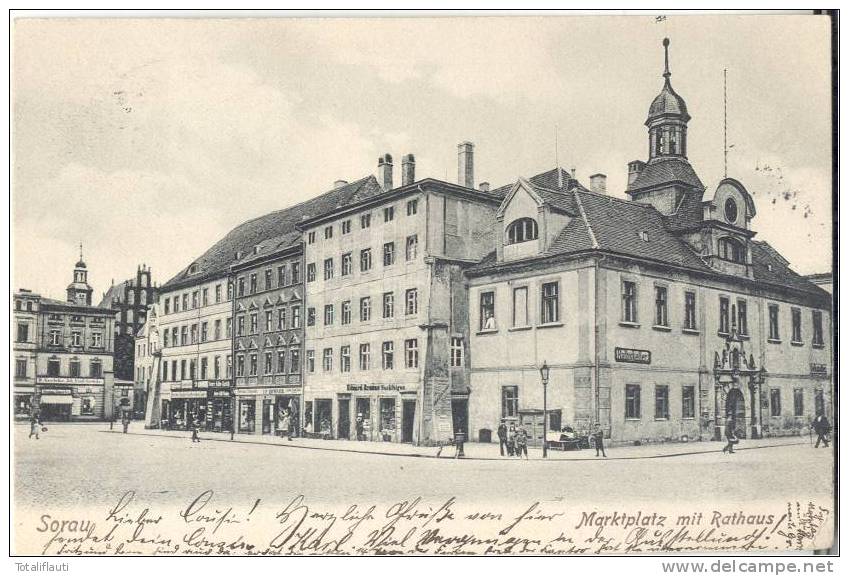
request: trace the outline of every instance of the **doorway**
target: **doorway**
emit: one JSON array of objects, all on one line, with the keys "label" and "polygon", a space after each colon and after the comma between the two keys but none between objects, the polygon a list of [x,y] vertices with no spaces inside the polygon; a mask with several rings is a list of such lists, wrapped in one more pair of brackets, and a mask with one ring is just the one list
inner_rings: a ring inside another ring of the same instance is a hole
[{"label": "doorway", "polygon": [[371,403],[369,398],[356,398],[356,404],[357,418],[361,418],[362,426],[362,431],[360,435],[357,439],[360,440],[374,440],[371,436],[371,413],[370,409]]},{"label": "doorway", "polygon": [[467,441],[469,440],[468,419],[468,398],[452,398],[451,404],[452,410],[452,421],[454,433],[461,432],[464,434]]},{"label": "doorway", "polygon": [[524,428],[528,435],[528,444],[532,446],[541,446],[544,435],[543,410],[533,410],[519,411],[519,425]]},{"label": "doorway", "polygon": [[338,399],[338,439],[350,439],[350,399]]},{"label": "doorway", "polygon": [[746,438],[746,433],[747,429],[746,422],[747,422],[745,404],[745,399],[743,393],[737,388],[732,388],[728,393],[726,400],[726,419],[733,417],[736,421],[737,436],[741,438]]},{"label": "doorway", "polygon": [[416,406],[416,400],[402,400],[402,436],[401,441],[405,443],[412,443],[413,441]]},{"label": "doorway", "polygon": [[324,438],[328,438],[332,437],[332,400],[328,399],[315,399],[315,425],[314,429]]}]

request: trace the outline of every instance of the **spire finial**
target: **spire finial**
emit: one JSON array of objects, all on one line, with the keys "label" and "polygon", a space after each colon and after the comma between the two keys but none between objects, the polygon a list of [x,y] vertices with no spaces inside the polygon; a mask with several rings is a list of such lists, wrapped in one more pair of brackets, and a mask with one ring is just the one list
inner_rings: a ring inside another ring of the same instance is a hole
[{"label": "spire finial", "polygon": [[669,38],[663,38],[663,42],[665,57],[665,70],[663,76],[668,79],[671,75],[669,68],[669,59],[668,48],[670,43]]},{"label": "spire finial", "polygon": [[81,241],[79,245],[80,249],[80,261],[83,261],[83,245]]}]

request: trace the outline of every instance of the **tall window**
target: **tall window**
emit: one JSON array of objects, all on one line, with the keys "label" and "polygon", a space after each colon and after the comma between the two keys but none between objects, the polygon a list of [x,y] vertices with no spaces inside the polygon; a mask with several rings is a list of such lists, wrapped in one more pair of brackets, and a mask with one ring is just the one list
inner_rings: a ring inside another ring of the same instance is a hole
[{"label": "tall window", "polygon": [[502,418],[518,418],[518,402],[519,404],[518,390],[518,386],[502,386]]},{"label": "tall window", "polygon": [[257,276],[254,272],[250,275],[249,286],[250,294],[255,294],[257,291]]},{"label": "tall window", "polygon": [[198,342],[198,325],[193,323],[190,327],[190,335],[191,339],[190,341],[193,345],[194,344]]},{"label": "tall window", "polygon": [[312,231],[308,232],[308,244],[314,244],[315,242],[315,231]]},{"label": "tall window", "polygon": [[15,377],[23,378],[27,376],[27,359],[16,359],[15,370]]},{"label": "tall window", "polygon": [[418,238],[416,234],[406,237],[406,261],[410,261],[415,260],[417,256],[418,242]]},{"label": "tall window", "polygon": [[794,391],[794,416],[800,417],[804,415],[804,399],[803,390],[800,388],[795,388]]},{"label": "tall window", "polygon": [[292,316],[292,323],[291,328],[300,328],[301,324],[301,307],[296,305],[291,308]]},{"label": "tall window", "polygon": [[636,299],[637,295],[636,290],[636,284],[631,281],[622,281],[622,320],[625,322],[637,323],[637,314]]},{"label": "tall window", "polygon": [[257,313],[250,313],[250,334],[254,334],[258,333],[258,317]]},{"label": "tall window", "polygon": [[513,289],[513,327],[523,327],[529,325],[528,318],[528,288],[525,286],[519,287]]},{"label": "tall window", "polygon": [[775,304],[770,304],[768,307],[769,329],[769,340],[778,341],[780,340],[779,325],[779,307]]},{"label": "tall window", "polygon": [[49,337],[50,345],[57,346],[61,344],[61,334],[60,330],[56,329],[51,329],[49,333]]},{"label": "tall window", "polygon": [[664,286],[655,286],[655,326],[668,326],[668,295],[667,288]]},{"label": "tall window", "polygon": [[285,272],[286,268],[284,264],[277,267],[278,285],[280,287],[285,286],[286,282]]},{"label": "tall window", "polygon": [[213,362],[213,379],[217,380],[221,378],[221,361],[220,363],[221,357],[219,356],[215,356]]},{"label": "tall window", "polygon": [[791,308],[791,320],[792,334],[791,338],[792,342],[797,343],[802,343],[801,320],[801,310],[798,308]]},{"label": "tall window", "polygon": [[225,336],[226,338],[230,338],[232,334],[232,318],[229,317],[225,319]]},{"label": "tall window", "polygon": [[632,384],[627,384],[625,392],[625,418],[630,419],[640,419],[641,415],[640,389],[640,385]]},{"label": "tall window", "polygon": [[300,349],[290,349],[290,373],[297,373],[300,369]]},{"label": "tall window", "polygon": [[334,274],[334,263],[332,258],[328,258],[324,260],[324,280],[329,280],[333,278]]},{"label": "tall window", "polygon": [[182,326],[181,329],[181,345],[185,345],[184,346],[189,344],[188,327],[189,326]]},{"label": "tall window", "polygon": [[332,348],[325,348],[323,351],[323,371],[328,372],[332,370],[333,362],[333,352]]},{"label": "tall window", "polygon": [[306,369],[310,374],[315,372],[315,350],[306,350]]},{"label": "tall window", "polygon": [[388,242],[383,245],[383,265],[386,267],[390,266],[394,264],[395,258],[395,246],[394,242]]},{"label": "tall window", "polygon": [[737,301],[737,319],[738,333],[742,335],[748,335],[747,312],[747,301],[742,299]]},{"label": "tall window", "polygon": [[273,274],[271,269],[266,269],[264,273],[264,286],[265,290],[271,290],[273,283]]},{"label": "tall window", "polygon": [[314,282],[316,279],[316,268],[315,263],[307,263],[307,282]]},{"label": "tall window", "polygon": [[824,344],[823,339],[823,335],[822,312],[818,310],[812,310],[812,325],[813,335],[812,344],[816,347],[822,347]]},{"label": "tall window", "polygon": [[406,304],[405,311],[406,315],[413,315],[417,314],[418,310],[418,293],[416,288],[406,290],[406,294],[405,299]]},{"label": "tall window", "polygon": [[97,378],[102,377],[102,363],[99,359],[95,359],[91,361],[89,368],[90,368],[90,377]]},{"label": "tall window", "polygon": [[328,226],[324,228],[324,238],[327,239],[332,239],[333,235],[333,228],[332,226]]},{"label": "tall window", "polygon": [[80,377],[80,361],[76,359],[72,359],[69,364],[69,373],[71,377]]},{"label": "tall window", "polygon": [[[237,291],[237,295],[242,298],[245,294],[245,281],[244,277],[239,277],[237,283],[238,287]],[[176,305],[176,300],[175,303]]]},{"label": "tall window", "polygon": [[382,368],[385,370],[389,370],[394,368],[394,342],[390,341],[387,341],[382,343]]},{"label": "tall window", "polygon": [[394,292],[387,292],[383,294],[383,318],[394,318]]},{"label": "tall window", "polygon": [[538,231],[537,222],[530,218],[521,218],[509,224],[507,231],[507,238],[508,244],[515,244],[537,239],[538,237]]},{"label": "tall window", "polygon": [[217,284],[215,287],[215,300],[216,304],[221,302],[222,294],[222,288],[221,284]]},{"label": "tall window", "polygon": [[370,227],[371,218],[371,214],[369,213],[367,214],[363,214],[360,216],[361,226],[362,230]]},{"label": "tall window", "polygon": [[655,419],[669,419],[669,388],[665,385],[655,385]]},{"label": "tall window", "polygon": [[334,308],[333,304],[329,304],[324,306],[324,325],[332,325],[334,321]]},{"label": "tall window", "polygon": [[60,376],[60,359],[49,359],[47,367],[47,376]]},{"label": "tall window", "polygon": [[363,322],[370,321],[371,313],[371,297],[364,297],[360,299],[360,321]]},{"label": "tall window", "polygon": [[193,291],[192,293],[192,297],[191,301],[192,305],[192,309],[196,309],[198,307],[199,303],[198,297],[199,295],[198,291]]},{"label": "tall window", "polygon": [[344,346],[340,347],[340,372],[346,373],[351,371],[351,353],[349,344]]},{"label": "tall window", "polygon": [[696,296],[695,292],[687,291],[685,294],[685,304],[684,327],[686,329],[693,330],[697,330],[696,317]]},{"label": "tall window", "polygon": [[300,262],[292,262],[291,267],[291,281],[294,285],[300,283]]},{"label": "tall window", "polygon": [[495,315],[495,298],[494,292],[489,291],[480,293],[480,330],[493,330],[496,328]]},{"label": "tall window", "polygon": [[217,318],[214,322],[214,340],[220,340],[221,338],[221,320]]},{"label": "tall window", "polygon": [[384,222],[389,222],[393,220],[394,218],[394,207],[391,206],[389,207],[384,208],[383,212],[384,218]]},{"label": "tall window", "polygon": [[286,350],[278,350],[277,355],[277,373],[285,373],[285,368]]},{"label": "tall window", "polygon": [[16,342],[29,342],[29,323],[19,323],[17,326],[17,337]]},{"label": "tall window", "polygon": [[463,367],[463,352],[464,348],[463,343],[463,337],[451,337],[451,367]]},{"label": "tall window", "polygon": [[351,323],[351,301],[343,301],[341,307],[341,322],[344,326]]},{"label": "tall window", "polygon": [[170,312],[170,298],[165,298],[164,303],[164,314],[169,314]]},{"label": "tall window", "polygon": [[201,342],[206,342],[208,339],[208,322],[202,322],[201,327],[201,332],[200,339],[201,337]]},{"label": "tall window", "polygon": [[82,335],[80,331],[73,331],[71,334],[72,339],[71,337],[72,346],[73,346],[77,347],[82,346]]},{"label": "tall window", "polygon": [[286,327],[286,308],[279,308],[278,311],[278,315],[277,330],[284,330]]},{"label": "tall window", "polygon": [[309,307],[307,310],[307,326],[314,326],[315,324],[315,318],[316,316],[314,307]]},{"label": "tall window", "polygon": [[370,248],[360,250],[360,262],[361,272],[366,272],[371,270],[372,264],[372,256]]},{"label": "tall window", "polygon": [[273,331],[274,327],[273,316],[273,310],[265,310],[265,332],[269,332]]},{"label": "tall window", "polygon": [[249,360],[249,370],[250,368],[249,376],[256,376],[258,371],[257,361],[258,359],[257,353],[251,353]]},{"label": "tall window", "polygon": [[236,356],[236,376],[240,377],[244,376],[245,360],[244,355],[240,354]]},{"label": "tall window", "polygon": [[770,413],[772,417],[777,417],[781,416],[781,398],[780,389],[776,388],[772,388],[770,391]]},{"label": "tall window", "polygon": [[99,348],[103,347],[103,337],[102,333],[98,332],[92,332],[92,348]]},{"label": "tall window", "polygon": [[695,418],[695,386],[684,386],[682,389],[682,418]]},{"label": "tall window", "polygon": [[417,368],[419,362],[418,339],[409,339],[405,341],[405,363],[407,368]]},{"label": "tall window", "polygon": [[542,323],[555,323],[559,322],[559,282],[542,283],[541,292],[541,311]]},{"label": "tall window", "polygon": [[370,370],[370,344],[365,343],[359,345],[359,370]]},{"label": "tall window", "polygon": [[742,244],[736,240],[731,238],[726,237],[719,240],[719,257],[725,260],[737,263],[745,263],[745,250]]},{"label": "tall window", "polygon": [[729,325],[729,301],[727,297],[719,297],[719,332],[723,334],[727,334],[730,330]]},{"label": "tall window", "polygon": [[350,275],[352,272],[352,255],[350,252],[342,255],[341,264],[341,275],[344,276]]},{"label": "tall window", "polygon": [[350,233],[351,231],[351,222],[350,220],[346,220],[341,223],[341,231],[342,235],[346,235]]},{"label": "tall window", "polygon": [[416,199],[412,199],[407,202],[406,207],[407,212],[407,216],[409,216],[417,214],[418,200]]},{"label": "tall window", "polygon": [[202,357],[200,362],[200,380],[207,380],[208,361],[208,357]]}]

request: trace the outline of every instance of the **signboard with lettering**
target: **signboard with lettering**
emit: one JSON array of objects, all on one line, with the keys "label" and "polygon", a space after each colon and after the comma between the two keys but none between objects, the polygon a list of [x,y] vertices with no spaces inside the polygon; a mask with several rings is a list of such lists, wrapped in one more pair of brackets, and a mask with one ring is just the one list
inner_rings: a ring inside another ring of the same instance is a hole
[{"label": "signboard with lettering", "polygon": [[192,390],[188,391],[171,391],[171,398],[176,399],[201,398],[206,398],[208,393],[204,390]]},{"label": "signboard with lettering", "polygon": [[815,363],[810,363],[810,373],[814,375],[827,375],[827,367],[825,364]]},{"label": "signboard with lettering", "polygon": [[298,384],[299,385],[286,385],[277,387],[259,388],[238,388],[234,391],[236,396],[270,395],[285,395],[300,394],[302,386]]},{"label": "signboard with lettering", "polygon": [[615,347],[615,360],[618,362],[645,364],[651,364],[651,352],[646,350]]},{"label": "signboard with lettering", "polygon": [[68,384],[91,385],[102,385],[105,381],[101,378],[69,377],[38,376],[36,380],[38,384]]},{"label": "signboard with lettering", "polygon": [[72,394],[72,390],[69,388],[42,388],[39,392],[43,395],[49,395],[53,394],[60,395],[65,395]]},{"label": "signboard with lettering", "polygon": [[347,392],[378,392],[376,393],[385,392],[402,392],[406,389],[405,385],[393,384],[348,384],[346,387]]}]

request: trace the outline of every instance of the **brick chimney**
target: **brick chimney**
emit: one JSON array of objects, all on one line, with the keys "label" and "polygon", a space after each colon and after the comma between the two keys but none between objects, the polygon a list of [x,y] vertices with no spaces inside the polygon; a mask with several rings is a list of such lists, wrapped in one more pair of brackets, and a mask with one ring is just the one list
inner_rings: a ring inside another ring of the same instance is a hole
[{"label": "brick chimney", "polygon": [[384,190],[389,190],[394,187],[393,180],[393,161],[392,157],[388,152],[379,158],[378,163],[378,180]]},{"label": "brick chimney", "polygon": [[597,193],[604,194],[606,193],[606,175],[599,173],[590,176],[590,190]]},{"label": "brick chimney", "polygon": [[401,185],[404,186],[411,184],[415,181],[415,158],[413,154],[408,154],[402,157],[402,180]]},{"label": "brick chimney", "polygon": [[458,144],[458,184],[468,188],[474,188],[474,144],[470,142],[466,141]]},{"label": "brick chimney", "polygon": [[340,180],[342,179],[334,181],[333,187],[334,189],[338,189],[348,184],[349,183],[345,180]]},{"label": "brick chimney", "polygon": [[490,183],[485,181],[486,182],[481,182],[479,185],[479,190],[483,192],[490,192]]},{"label": "brick chimney", "polygon": [[636,160],[628,163],[628,185],[630,186],[634,182],[644,169],[646,165],[644,161]]}]

